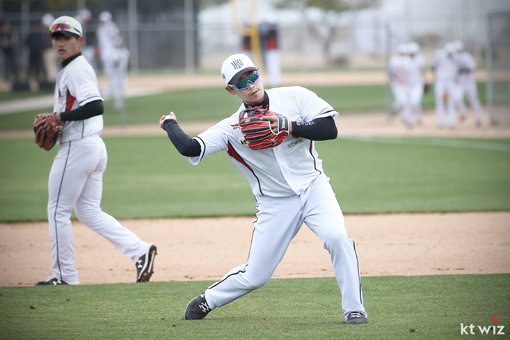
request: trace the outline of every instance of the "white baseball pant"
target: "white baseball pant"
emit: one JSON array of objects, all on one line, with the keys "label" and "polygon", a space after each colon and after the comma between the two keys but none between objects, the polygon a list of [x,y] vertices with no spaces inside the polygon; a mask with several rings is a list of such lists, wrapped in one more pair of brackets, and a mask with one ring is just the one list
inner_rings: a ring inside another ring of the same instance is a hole
[{"label": "white baseball pant", "polygon": [[78,271],[74,268],[75,254],[72,230],[71,215],[74,210],[79,221],[111,242],[122,254],[130,258],[134,263],[147,249],[148,243],[141,241],[139,237],[124,227],[114,218],[101,210],[102,184],[102,177],[107,165],[107,151],[103,141],[99,135],[93,135],[82,139],[61,144],[50,171],[49,184],[48,217],[51,247],[53,276],[72,284],[79,284]]},{"label": "white baseball pant", "polygon": [[315,180],[309,188],[301,195],[281,198],[257,197],[258,211],[249,254],[248,263],[234,268],[224,276],[222,280],[209,287],[205,292],[206,300],[211,308],[220,307],[264,285],[270,278],[283,257],[292,239],[297,233],[304,222],[323,242],[323,246],[330,254],[336,278],[342,297],[342,309],[345,316],[354,311],[366,313],[363,305],[363,301],[359,269],[354,243],[348,236],[345,228],[343,214],[332,189],[326,176],[321,176]]}]

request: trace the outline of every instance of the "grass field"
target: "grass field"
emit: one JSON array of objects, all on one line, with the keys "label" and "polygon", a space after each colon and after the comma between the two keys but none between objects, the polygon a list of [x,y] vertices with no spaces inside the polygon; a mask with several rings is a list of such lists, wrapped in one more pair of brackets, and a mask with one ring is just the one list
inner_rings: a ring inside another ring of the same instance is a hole
[{"label": "grass field", "polygon": [[[318,143],[317,148],[345,213],[443,212],[454,211],[493,211],[510,210],[510,140],[481,140],[434,138],[376,138],[372,139],[341,139]],[[195,168],[174,149],[167,137],[163,136],[139,137],[115,137],[105,138],[109,153],[109,165],[104,177],[103,209],[118,218],[231,216],[236,215],[248,216],[255,214],[255,203],[247,181],[232,165],[224,152],[214,155]],[[0,140],[0,157],[5,161],[0,170],[0,221],[46,220],[47,180],[55,150],[48,152],[38,149],[31,139]]]},{"label": "grass field", "polygon": [[[453,275],[400,277],[363,277],[363,284],[369,324],[355,327],[346,325],[340,309],[338,288],[334,278],[308,279],[273,279],[264,287],[212,313],[203,321],[185,321],[182,313],[189,300],[208,286],[212,282],[153,282],[145,284],[125,284],[48,287],[0,287],[0,339],[92,338],[113,339],[183,339],[194,338],[217,339],[410,339],[446,339],[463,338],[461,325],[473,325],[483,327],[508,326],[510,318],[510,274],[490,275]],[[345,214],[361,213],[480,211],[510,211],[510,139],[410,138],[359,138],[353,136],[316,144]],[[231,164],[225,154],[214,155],[197,167],[192,166],[174,150],[167,138],[163,135],[148,137],[105,137],[109,155],[109,165],[104,177],[103,209],[118,218],[254,215],[254,201],[247,182]],[[46,220],[47,178],[55,150],[45,152],[37,148],[31,138],[0,139],[0,221]],[[225,95],[222,90],[205,89],[198,91],[184,91],[140,98],[128,98],[128,123],[152,123],[171,106],[183,121],[220,118],[231,113],[238,103],[235,97]],[[313,88],[341,111],[361,112],[385,107],[383,86]],[[30,129],[34,112],[0,116],[0,129]],[[106,102],[105,124],[118,124],[118,118],[111,109],[111,102]],[[430,91],[424,99],[425,107],[433,105]],[[369,94],[370,100],[362,100],[360,93]],[[500,323],[494,324],[491,317],[497,317]],[[478,333],[471,338],[483,337]]]},{"label": "grass field", "polygon": [[363,279],[364,292],[369,321],[367,325],[356,326],[346,325],[341,311],[337,284],[333,278],[311,279],[274,279],[262,288],[212,312],[205,320],[185,321],[183,315],[187,302],[213,282],[158,282],[143,284],[125,284],[48,287],[0,287],[0,326],[2,339],[98,338],[103,339],[188,339],[192,338],[213,339],[446,339],[462,338],[460,324],[486,327],[495,325],[490,317],[495,317],[500,321],[499,325],[507,325],[510,317],[510,274],[480,275],[394,277],[368,277]]}]

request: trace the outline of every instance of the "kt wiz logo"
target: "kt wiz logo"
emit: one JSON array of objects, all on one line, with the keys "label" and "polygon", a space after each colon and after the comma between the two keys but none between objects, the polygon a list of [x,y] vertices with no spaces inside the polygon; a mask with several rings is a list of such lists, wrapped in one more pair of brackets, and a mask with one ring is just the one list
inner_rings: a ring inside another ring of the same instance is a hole
[{"label": "kt wiz logo", "polygon": [[505,335],[505,330],[504,332],[505,326],[496,324],[500,321],[495,317],[490,317],[495,325],[483,326],[471,324],[466,324],[460,323],[460,334],[463,335]]}]

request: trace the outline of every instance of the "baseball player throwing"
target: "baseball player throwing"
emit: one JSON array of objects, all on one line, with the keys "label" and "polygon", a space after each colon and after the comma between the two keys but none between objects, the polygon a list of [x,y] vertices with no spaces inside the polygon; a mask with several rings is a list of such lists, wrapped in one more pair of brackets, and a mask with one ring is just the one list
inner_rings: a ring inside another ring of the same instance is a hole
[{"label": "baseball player throwing", "polygon": [[307,89],[300,87],[280,87],[265,91],[257,68],[251,59],[243,54],[235,54],[228,57],[223,63],[221,71],[228,92],[239,97],[243,102],[236,112],[193,138],[188,137],[180,128],[174,112],[160,118],[160,124],[178,151],[193,165],[197,165],[206,157],[221,151],[227,152],[233,164],[247,179],[255,196],[258,209],[247,263],[234,268],[218,281],[190,301],[185,311],[185,319],[202,319],[212,310],[231,302],[264,285],[270,278],[283,257],[291,241],[304,223],[322,239],[324,248],[330,253],[333,266],[342,297],[342,309],[348,324],[367,323],[367,316],[363,303],[360,275],[354,242],[349,238],[345,227],[343,214],[315,149],[315,141],[333,139],[337,137],[336,119],[339,115],[329,104]]},{"label": "baseball player throwing", "polygon": [[52,259],[52,273],[47,280],[39,282],[35,285],[50,285],[79,284],[78,273],[74,266],[75,254],[73,243],[71,216],[73,209],[80,222],[107,239],[123,254],[134,262],[137,270],[136,282],[149,281],[153,271],[153,264],[157,246],[143,241],[135,234],[121,225],[116,219],[102,211],[100,206],[102,193],[102,177],[107,165],[107,153],[105,145],[100,135],[103,127],[103,100],[99,92],[96,76],[91,66],[81,54],[81,47],[83,39],[83,31],[80,22],[70,16],[63,16],[56,19],[50,26],[52,45],[62,64],[62,70],[57,74],[55,92],[54,113],[50,114],[51,120],[59,122],[62,126],[58,152],[52,165],[49,177],[49,198],[47,207]]}]

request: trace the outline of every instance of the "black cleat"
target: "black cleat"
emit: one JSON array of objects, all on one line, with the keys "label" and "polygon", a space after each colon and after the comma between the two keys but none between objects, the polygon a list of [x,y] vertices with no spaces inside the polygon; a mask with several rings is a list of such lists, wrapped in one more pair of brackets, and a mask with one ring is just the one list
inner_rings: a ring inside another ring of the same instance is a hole
[{"label": "black cleat", "polygon": [[209,306],[205,298],[205,294],[200,294],[200,295],[191,300],[187,306],[185,312],[185,320],[195,320],[202,319],[212,310]]},{"label": "black cleat", "polygon": [[348,314],[347,319],[347,324],[365,324],[367,323],[367,319],[365,315],[363,313],[359,312],[352,312]]},{"label": "black cleat", "polygon": [[68,283],[64,281],[57,278],[51,278],[45,281],[40,281],[35,284],[35,286],[39,286],[54,285],[52,286],[61,285],[68,285]]},{"label": "black cleat", "polygon": [[148,250],[137,260],[136,264],[137,274],[137,278],[136,282],[148,282],[153,274],[153,268],[155,256],[157,255],[157,248],[155,244],[151,244]]}]

